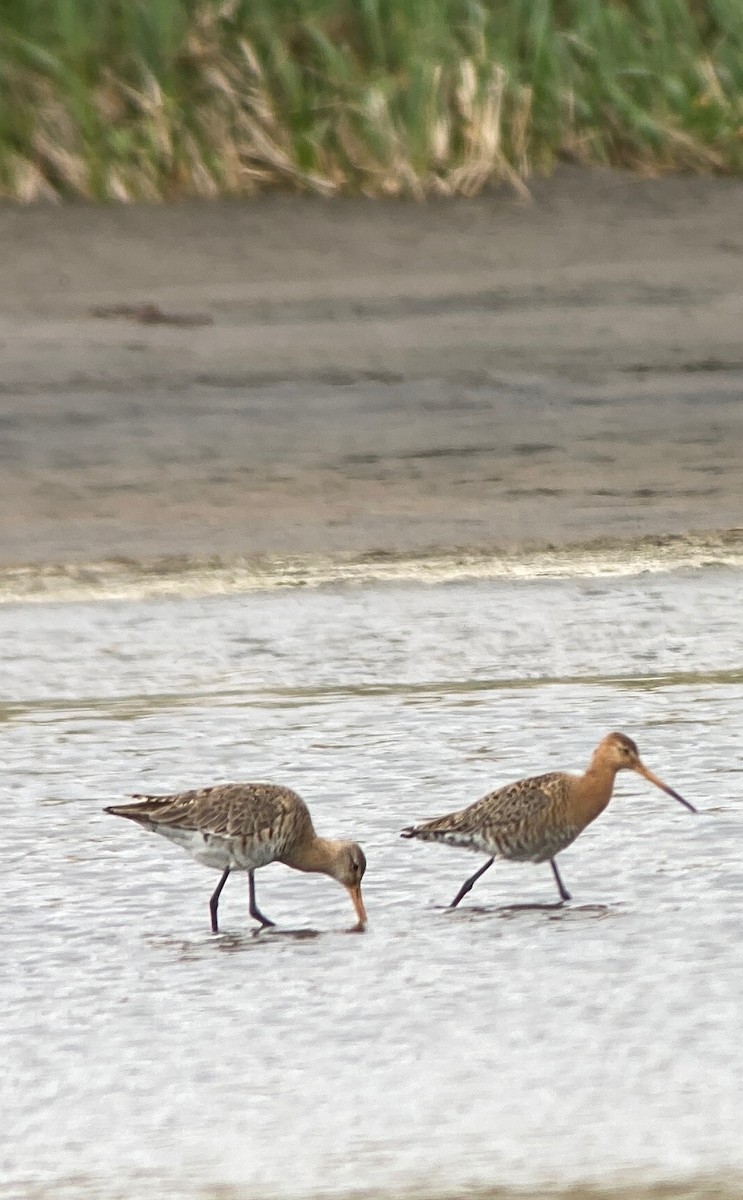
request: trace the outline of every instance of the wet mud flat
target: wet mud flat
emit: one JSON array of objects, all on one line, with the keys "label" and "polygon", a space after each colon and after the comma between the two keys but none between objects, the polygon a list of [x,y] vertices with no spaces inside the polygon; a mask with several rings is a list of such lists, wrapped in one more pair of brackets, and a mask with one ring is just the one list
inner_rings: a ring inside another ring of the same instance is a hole
[{"label": "wet mud flat", "polygon": [[0,208],[3,283],[0,289],[0,562],[82,562],[119,554],[138,560],[164,555],[356,552],[408,553],[434,549],[562,545],[597,538],[726,529],[743,524],[743,377],[740,213],[743,183],[679,178],[644,182],[618,173],[569,170],[534,185],[531,204],[502,192],[471,201],[419,204],[315,200],[277,195],[250,202],[166,206]]}]

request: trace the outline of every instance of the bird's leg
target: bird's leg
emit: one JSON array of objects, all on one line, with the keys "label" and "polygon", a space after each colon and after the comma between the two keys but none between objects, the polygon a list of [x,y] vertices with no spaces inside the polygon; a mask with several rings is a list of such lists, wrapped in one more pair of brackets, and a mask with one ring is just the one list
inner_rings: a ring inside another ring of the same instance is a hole
[{"label": "bird's leg", "polygon": [[474,884],[492,865],[495,857],[491,857],[478,871],[465,882],[450,905],[452,908],[456,907],[463,898],[472,888]]},{"label": "bird's leg", "polygon": [[555,859],[553,858],[549,860],[551,865],[558,888],[560,896],[563,901],[569,901],[572,897],[565,887],[558,870]]},{"label": "bird's leg", "polygon": [[250,915],[260,922],[262,926],[266,927],[275,926],[274,922],[264,916],[257,907],[256,901],[254,871],[250,869],[248,873],[249,879],[249,909]]},{"label": "bird's leg", "polygon": [[219,933],[217,915],[219,898],[229,876],[231,870],[228,866],[224,871],[219,883],[210,900],[209,904],[211,916],[211,923],[212,933]]}]

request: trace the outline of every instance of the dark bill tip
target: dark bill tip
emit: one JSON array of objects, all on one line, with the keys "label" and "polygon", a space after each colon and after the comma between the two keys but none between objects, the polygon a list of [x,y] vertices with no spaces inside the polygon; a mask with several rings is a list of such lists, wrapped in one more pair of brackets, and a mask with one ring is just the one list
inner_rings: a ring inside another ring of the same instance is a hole
[{"label": "dark bill tip", "polygon": [[693,813],[697,813],[698,810],[689,802],[673,789],[665,783],[642,763],[638,763],[634,768],[636,771],[650,782],[669,795]]},{"label": "dark bill tip", "polygon": [[698,813],[698,811],[693,804],[690,803],[674,790],[670,788],[667,788],[668,794],[689,810],[691,812]]}]

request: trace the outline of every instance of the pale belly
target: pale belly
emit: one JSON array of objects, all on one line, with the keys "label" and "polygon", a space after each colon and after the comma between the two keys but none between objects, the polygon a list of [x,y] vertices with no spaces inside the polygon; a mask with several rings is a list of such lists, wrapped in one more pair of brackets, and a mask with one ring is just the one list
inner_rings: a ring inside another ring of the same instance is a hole
[{"label": "pale belly", "polygon": [[278,847],[270,842],[254,842],[240,838],[227,838],[195,831],[163,826],[158,826],[155,831],[178,845],[200,864],[220,871],[229,870],[254,870],[267,865],[276,860]]}]

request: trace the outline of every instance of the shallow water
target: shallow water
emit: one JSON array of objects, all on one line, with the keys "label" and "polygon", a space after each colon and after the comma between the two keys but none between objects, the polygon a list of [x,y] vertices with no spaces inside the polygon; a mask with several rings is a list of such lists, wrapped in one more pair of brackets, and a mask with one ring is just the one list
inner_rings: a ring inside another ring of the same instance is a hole
[{"label": "shallow water", "polygon": [[[0,1075],[4,1119],[0,1179],[7,1197],[185,1198],[232,1186],[241,1197],[284,1197],[375,1190],[564,1185],[588,1179],[721,1177],[743,1169],[743,994],[742,743],[743,691],[742,571],[724,568],[620,579],[543,580],[281,592],[221,598],[6,606],[1,622],[3,789]],[[221,900],[222,936],[210,936],[207,901],[218,878],[165,842],[100,812],[123,793],[242,779],[268,779],[294,786],[307,798],[320,832],[357,837],[367,851],[368,932],[350,935],[353,909],[338,885],[271,866],[257,876],[259,904],[280,926],[258,934],[250,926],[244,876],[230,879]],[[443,907],[482,859],[457,851],[397,839],[405,822],[457,808],[502,782],[555,767],[581,768],[599,737],[616,727],[636,738],[647,764],[701,809],[697,818],[636,777],[620,777],[613,806],[559,860],[574,902],[559,908],[549,867],[497,863],[456,912]]]}]

